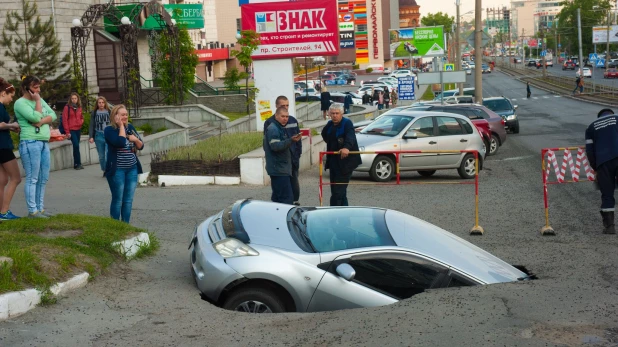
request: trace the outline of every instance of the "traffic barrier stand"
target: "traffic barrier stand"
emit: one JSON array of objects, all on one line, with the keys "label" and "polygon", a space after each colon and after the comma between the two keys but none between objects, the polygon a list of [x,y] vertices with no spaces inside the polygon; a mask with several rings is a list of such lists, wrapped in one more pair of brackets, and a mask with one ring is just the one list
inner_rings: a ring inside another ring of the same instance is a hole
[{"label": "traffic barrier stand", "polygon": [[[541,234],[545,236],[555,235],[555,230],[549,225],[548,194],[548,185],[567,183],[589,182],[594,181],[596,176],[590,165],[585,151],[585,147],[569,147],[545,148],[541,150],[542,158],[542,173],[545,216],[545,225],[541,229]],[[548,182],[552,165],[554,168],[554,172],[556,177],[556,181]],[[583,164],[587,180],[580,181],[580,172]],[[562,150],[563,159],[560,166],[555,154]],[[568,166],[572,180],[566,180],[566,172]],[[571,151],[577,150],[577,155],[574,163]]]},{"label": "traffic barrier stand", "polygon": [[[484,230],[479,224],[479,183],[478,174],[479,170],[478,151],[472,150],[438,150],[434,151],[422,150],[406,150],[402,151],[350,151],[349,154],[394,154],[396,161],[396,183],[363,183],[359,182],[339,183],[323,183],[323,159],[324,155],[338,155],[341,153],[332,151],[319,153],[319,196],[320,206],[323,206],[323,186],[326,185],[346,184],[351,185],[407,185],[430,184],[475,184],[475,223],[470,231],[470,235],[484,235]],[[475,177],[474,182],[463,181],[455,182],[401,182],[400,177],[400,154],[420,154],[422,153],[470,153],[474,155],[475,159]]]}]

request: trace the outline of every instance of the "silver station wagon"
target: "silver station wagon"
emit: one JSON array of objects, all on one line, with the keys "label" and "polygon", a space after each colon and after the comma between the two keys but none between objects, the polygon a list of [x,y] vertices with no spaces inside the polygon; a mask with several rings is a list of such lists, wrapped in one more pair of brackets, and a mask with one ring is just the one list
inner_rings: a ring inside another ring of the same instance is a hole
[{"label": "silver station wagon", "polygon": [[429,289],[481,285],[530,279],[530,276],[478,247],[434,225],[397,211],[370,207],[303,207],[253,200],[240,200],[198,225],[192,236],[189,247],[190,267],[199,290],[206,299],[226,309],[255,313],[298,312],[322,311],[388,305],[410,297]]},{"label": "silver station wagon", "polygon": [[[482,161],[485,156],[485,150],[482,139],[477,129],[468,118],[455,114],[441,112],[419,111],[409,108],[382,115],[356,134],[360,151],[395,151],[404,150],[449,151],[476,150],[479,154],[479,169],[482,169]],[[408,153],[400,154],[400,171],[416,171],[423,176],[432,176],[437,170],[448,169],[456,169],[461,177],[465,179],[474,178],[476,171],[474,154],[457,152],[451,153]],[[390,181],[396,174],[396,159],[394,154],[361,154],[362,164],[355,170],[361,172],[368,172],[374,181]]]}]

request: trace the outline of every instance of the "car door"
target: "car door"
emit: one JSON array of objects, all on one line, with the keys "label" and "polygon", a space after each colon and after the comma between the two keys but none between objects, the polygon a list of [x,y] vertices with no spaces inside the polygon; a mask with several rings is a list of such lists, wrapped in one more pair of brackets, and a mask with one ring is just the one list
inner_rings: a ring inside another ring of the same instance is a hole
[{"label": "car door", "polygon": [[[435,128],[434,117],[429,116],[415,119],[411,125],[402,136],[401,145],[401,150],[415,150],[438,151],[438,139],[436,135]],[[413,170],[431,168],[435,167],[437,159],[437,153],[402,153],[400,159],[400,169],[405,170]]]},{"label": "car door", "polygon": [[[429,260],[407,252],[391,251],[384,251],[362,252],[338,257],[328,265],[328,270],[320,282],[308,307],[307,311],[319,311],[388,305],[420,293],[428,289],[442,287],[448,272],[448,268]],[[346,280],[337,273],[337,267],[342,264],[348,264],[354,270],[355,276],[350,280]]]},{"label": "car door", "polygon": [[[466,149],[471,139],[471,135],[455,117],[443,116],[436,117],[436,122],[438,133],[438,149],[441,151],[458,151]],[[457,152],[452,153],[440,153],[437,158],[436,166],[440,168],[452,167],[456,167],[460,160],[460,159],[464,154]]]}]

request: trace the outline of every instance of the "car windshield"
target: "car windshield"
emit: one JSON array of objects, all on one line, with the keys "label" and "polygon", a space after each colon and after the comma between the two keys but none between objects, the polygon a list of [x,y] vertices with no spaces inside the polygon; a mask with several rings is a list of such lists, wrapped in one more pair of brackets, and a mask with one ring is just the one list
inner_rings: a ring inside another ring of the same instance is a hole
[{"label": "car windshield", "polygon": [[308,209],[298,208],[292,215],[292,228],[290,228],[294,240],[298,243],[305,243],[300,248],[310,251],[322,253],[348,249],[379,246],[397,246],[387,228],[385,218],[385,210],[369,208],[342,208]]},{"label": "car windshield", "polygon": [[361,132],[363,134],[379,135],[393,137],[400,133],[414,118],[413,116],[402,116],[390,115],[388,116],[384,116],[377,119],[373,122],[364,128]]},{"label": "car windshield", "polygon": [[495,100],[487,100],[483,102],[483,105],[495,112],[498,111],[508,111],[512,109],[511,105],[510,104],[507,100],[503,99],[499,99]]}]

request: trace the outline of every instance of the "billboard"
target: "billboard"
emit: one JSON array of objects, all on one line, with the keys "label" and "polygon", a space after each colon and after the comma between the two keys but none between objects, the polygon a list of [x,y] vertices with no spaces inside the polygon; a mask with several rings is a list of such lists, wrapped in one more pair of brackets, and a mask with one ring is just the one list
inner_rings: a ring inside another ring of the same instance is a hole
[{"label": "billboard", "polygon": [[[592,33],[593,37],[593,43],[596,44],[603,43],[607,43],[607,26],[601,26],[599,27],[593,27]],[[618,25],[611,25],[609,31],[610,43],[618,43]]]},{"label": "billboard", "polygon": [[337,10],[337,3],[330,0],[313,0],[307,1],[249,4],[241,6],[242,30],[254,30],[259,34],[261,43],[253,54],[253,59],[278,59],[302,56],[326,56],[339,54],[339,26]]},{"label": "billboard", "polygon": [[415,100],[415,76],[407,76],[398,78],[398,92],[400,100]]},{"label": "billboard", "polygon": [[393,58],[424,57],[441,56],[445,54],[445,43],[443,29],[442,25],[434,27],[425,27],[398,29],[390,29],[389,32],[391,56]]}]

